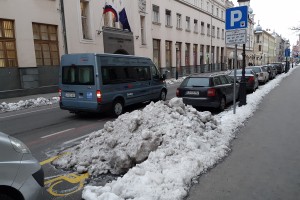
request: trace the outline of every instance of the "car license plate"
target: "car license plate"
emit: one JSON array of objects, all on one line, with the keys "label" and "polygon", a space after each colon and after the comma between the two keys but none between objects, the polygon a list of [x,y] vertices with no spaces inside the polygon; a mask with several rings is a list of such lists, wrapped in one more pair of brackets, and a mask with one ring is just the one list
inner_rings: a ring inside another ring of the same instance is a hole
[{"label": "car license plate", "polygon": [[188,91],[187,90],[186,95],[199,95],[199,91]]},{"label": "car license plate", "polygon": [[66,92],[65,95],[66,98],[75,98],[75,92]]}]

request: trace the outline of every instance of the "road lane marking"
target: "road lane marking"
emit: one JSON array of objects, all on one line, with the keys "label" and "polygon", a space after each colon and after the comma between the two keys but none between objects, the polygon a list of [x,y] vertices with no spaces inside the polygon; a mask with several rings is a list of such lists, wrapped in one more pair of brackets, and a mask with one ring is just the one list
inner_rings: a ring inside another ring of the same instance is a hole
[{"label": "road lane marking", "polygon": [[58,132],[51,134],[41,137],[41,139],[43,139],[56,135],[66,132],[67,132],[76,128],[71,128],[69,129],[68,129]]},{"label": "road lane marking", "polygon": [[78,140],[80,140],[89,136],[89,134],[87,134],[82,136],[81,136],[67,141],[62,144],[65,145],[66,145],[74,142]]},{"label": "road lane marking", "polygon": [[[18,116],[28,114],[42,111],[49,110],[55,108],[59,108],[59,106],[56,106],[54,107],[43,109],[32,111],[22,113],[6,116],[0,117],[0,119],[5,119],[6,118]],[[6,113],[5,111],[4,113]]]}]

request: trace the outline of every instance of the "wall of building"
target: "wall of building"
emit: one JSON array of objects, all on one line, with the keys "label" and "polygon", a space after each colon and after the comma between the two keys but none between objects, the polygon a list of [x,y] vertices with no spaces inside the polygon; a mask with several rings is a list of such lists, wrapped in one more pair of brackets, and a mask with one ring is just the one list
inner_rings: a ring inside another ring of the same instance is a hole
[{"label": "wall of building", "polygon": [[[36,67],[36,63],[35,54],[33,34],[32,25],[33,22],[38,23],[48,24],[55,25],[61,27],[60,15],[57,9],[59,9],[59,1],[47,0],[40,1],[34,0],[27,0],[25,5],[18,0],[8,0],[0,2],[0,18],[9,19],[14,20],[17,54],[19,67]],[[62,39],[61,34],[59,36],[59,42],[61,43]],[[62,52],[62,46],[60,46],[60,52]],[[59,28],[59,33],[62,30]]]}]

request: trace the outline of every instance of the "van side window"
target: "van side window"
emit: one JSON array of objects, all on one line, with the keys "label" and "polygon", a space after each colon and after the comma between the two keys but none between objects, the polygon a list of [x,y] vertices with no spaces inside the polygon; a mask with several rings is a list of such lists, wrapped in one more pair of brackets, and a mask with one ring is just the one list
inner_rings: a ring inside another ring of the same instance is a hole
[{"label": "van side window", "polygon": [[150,67],[142,66],[144,67],[132,66],[128,67],[120,66],[103,66],[102,69],[102,77],[103,85],[110,84],[128,83],[129,82],[144,81],[151,80],[150,69]]},{"label": "van side window", "polygon": [[152,77],[155,79],[159,79],[159,73],[156,67],[157,66],[152,65],[151,67]]}]

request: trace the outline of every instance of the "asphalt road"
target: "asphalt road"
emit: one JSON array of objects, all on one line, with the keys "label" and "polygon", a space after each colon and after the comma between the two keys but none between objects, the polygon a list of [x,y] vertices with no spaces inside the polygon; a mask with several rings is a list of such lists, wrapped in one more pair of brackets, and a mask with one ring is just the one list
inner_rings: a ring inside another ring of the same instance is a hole
[{"label": "asphalt road", "polygon": [[[45,189],[51,189],[45,193],[45,199],[68,199],[72,200],[81,199],[81,184],[86,178],[79,175],[57,169],[56,169],[50,164],[53,157],[57,155],[60,151],[76,144],[86,137],[87,137],[89,133],[102,129],[106,121],[115,120],[108,115],[102,114],[90,114],[79,116],[70,113],[60,109],[58,104],[53,105],[33,108],[17,111],[4,113],[0,113],[0,131],[17,138],[24,142],[30,149],[32,153],[42,164],[45,174],[46,179],[49,183]],[[167,100],[176,96],[176,89],[179,83],[168,86]],[[139,105],[127,107],[125,111],[131,112],[130,111],[143,108],[146,104],[139,104]],[[116,178],[107,176],[105,177],[100,177],[98,181],[104,185],[106,181]]]},{"label": "asphalt road", "polygon": [[284,79],[279,86],[266,95],[255,114],[239,132],[236,139],[232,143],[232,151],[229,156],[215,167],[199,178],[199,183],[194,185],[190,190],[188,200],[198,200],[202,199],[209,200],[241,200],[278,200],[282,199],[287,200],[300,200],[300,133],[299,129],[300,107],[299,101],[300,97],[299,76],[300,78],[300,67],[298,66],[291,75]]}]

